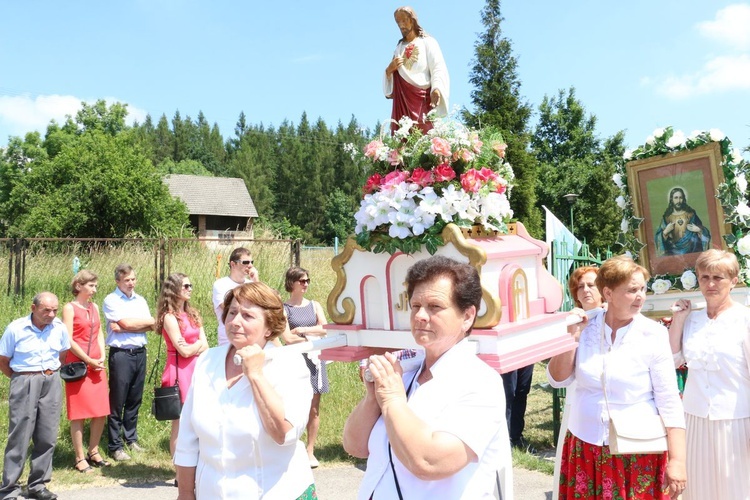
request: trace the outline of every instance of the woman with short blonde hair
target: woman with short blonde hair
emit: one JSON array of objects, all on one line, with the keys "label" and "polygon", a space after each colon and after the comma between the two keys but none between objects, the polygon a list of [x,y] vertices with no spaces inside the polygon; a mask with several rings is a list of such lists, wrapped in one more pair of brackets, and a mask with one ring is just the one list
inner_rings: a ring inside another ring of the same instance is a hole
[{"label": "woman with short blonde hair", "polygon": [[670,339],[676,367],[687,363],[689,373],[683,395],[687,427],[687,469],[689,484],[683,496],[684,500],[715,498],[725,500],[745,500],[750,491],[750,309],[732,299],[731,292],[738,282],[739,265],[734,254],[723,250],[712,249],[702,253],[695,262],[699,288],[706,301],[706,309],[691,312],[691,301],[683,299],[675,303],[676,310],[670,328]]}]

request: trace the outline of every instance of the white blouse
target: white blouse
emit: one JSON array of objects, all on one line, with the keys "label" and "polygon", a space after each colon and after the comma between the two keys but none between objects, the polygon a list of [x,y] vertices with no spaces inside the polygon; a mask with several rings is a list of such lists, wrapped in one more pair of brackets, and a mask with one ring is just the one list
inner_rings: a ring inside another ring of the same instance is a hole
[{"label": "white blouse", "polygon": [[639,314],[629,324],[617,331],[614,344],[611,340],[611,330],[605,323],[602,337],[602,326],[606,312],[602,311],[591,318],[581,334],[576,354],[575,370],[567,380],[557,381],[547,372],[550,383],[554,388],[565,387],[575,380],[577,385],[571,404],[569,429],[573,435],[588,443],[601,446],[609,443],[609,415],[603,391],[602,378],[606,359],[606,384],[609,409],[615,414],[621,414],[624,418],[637,420],[639,416],[660,414],[666,427],[685,428],[683,408],[680,400],[668,334],[665,327]]},{"label": "white blouse", "polygon": [[685,322],[682,341],[682,351],[675,354],[675,365],[680,366],[687,361],[688,375],[683,397],[683,404],[687,413],[712,420],[735,419],[750,417],[750,362],[743,347],[743,342],[750,342],[750,309],[736,302],[731,308],[721,313],[714,319],[709,319],[706,310],[691,312]]},{"label": "white blouse", "polygon": [[[264,430],[249,381],[244,375],[231,388],[227,387],[225,361],[230,344],[209,349],[198,359],[190,388],[181,416],[174,461],[177,466],[196,467],[196,496],[198,500],[231,499],[251,500],[260,498],[286,500],[300,496],[314,481],[305,448],[299,439],[307,423],[312,394],[308,370],[301,355],[279,356],[266,364],[264,374],[283,401],[286,419],[294,426],[286,435],[284,444],[278,445]],[[275,349],[269,341],[264,350]]]}]

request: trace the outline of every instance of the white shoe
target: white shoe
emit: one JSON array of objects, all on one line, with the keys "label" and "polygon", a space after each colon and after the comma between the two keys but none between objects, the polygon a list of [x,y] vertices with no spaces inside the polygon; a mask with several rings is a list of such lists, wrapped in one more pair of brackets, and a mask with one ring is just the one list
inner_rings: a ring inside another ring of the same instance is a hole
[{"label": "white shoe", "polygon": [[310,467],[313,469],[319,467],[319,463],[317,459],[313,456],[311,456],[310,458],[309,456]]}]

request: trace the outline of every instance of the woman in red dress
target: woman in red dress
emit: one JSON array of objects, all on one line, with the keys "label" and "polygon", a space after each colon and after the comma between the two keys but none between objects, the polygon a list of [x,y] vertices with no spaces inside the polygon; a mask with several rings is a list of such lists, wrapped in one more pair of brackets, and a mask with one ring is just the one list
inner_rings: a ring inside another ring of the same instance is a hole
[{"label": "woman in red dress", "polygon": [[[71,290],[75,298],[63,307],[62,316],[64,324],[71,335],[71,348],[67,353],[65,363],[84,361],[87,365],[87,374],[83,379],[65,384],[67,414],[70,421],[70,430],[75,456],[74,468],[80,472],[85,473],[92,471],[91,465],[101,467],[111,465],[100,456],[98,448],[106,420],[106,416],[110,414],[107,379],[104,369],[105,350],[98,306],[90,300],[97,291],[97,275],[87,270],[82,270],[75,275],[71,284]],[[88,453],[84,456],[83,437],[84,419],[91,419]]]},{"label": "woman in red dress", "polygon": [[[174,273],[164,281],[158,301],[156,331],[161,332],[165,340],[167,348],[167,357],[162,378],[162,387],[174,385],[178,381],[181,399],[184,404],[192,378],[194,367],[199,354],[208,349],[208,346],[199,312],[189,303],[192,293],[192,284],[188,276],[182,273]],[[179,420],[173,420],[170,438],[170,453],[174,456],[175,445],[179,429]]]}]

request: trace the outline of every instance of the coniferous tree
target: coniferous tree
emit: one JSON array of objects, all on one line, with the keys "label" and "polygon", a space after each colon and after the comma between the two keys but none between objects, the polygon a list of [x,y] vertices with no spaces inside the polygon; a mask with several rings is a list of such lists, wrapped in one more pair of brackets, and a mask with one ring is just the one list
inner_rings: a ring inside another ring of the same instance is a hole
[{"label": "coniferous tree", "polygon": [[575,234],[578,238],[586,241],[594,248],[604,249],[612,246],[619,230],[619,211],[615,203],[616,191],[612,178],[616,158],[622,156],[624,134],[620,132],[602,143],[596,134],[596,116],[587,114],[583,104],[576,98],[574,87],[566,91],[560,90],[554,99],[545,96],[539,108],[540,118],[531,143],[532,150],[540,165],[540,177],[545,181],[538,184],[538,200],[564,221],[568,220],[571,207],[563,195],[572,193],[580,195],[573,205]]},{"label": "coniferous tree", "polygon": [[482,12],[482,22],[485,29],[475,44],[475,57],[469,81],[475,86],[471,96],[474,111],[464,110],[464,119],[471,127],[494,126],[500,129],[507,144],[506,159],[512,166],[516,177],[514,190],[511,192],[510,203],[514,211],[514,217],[522,222],[532,235],[541,236],[541,211],[536,201],[537,165],[535,159],[528,151],[530,136],[528,124],[532,109],[520,94],[520,81],[517,74],[517,59],[513,56],[511,42],[502,35],[500,5],[500,0],[488,0]]}]

